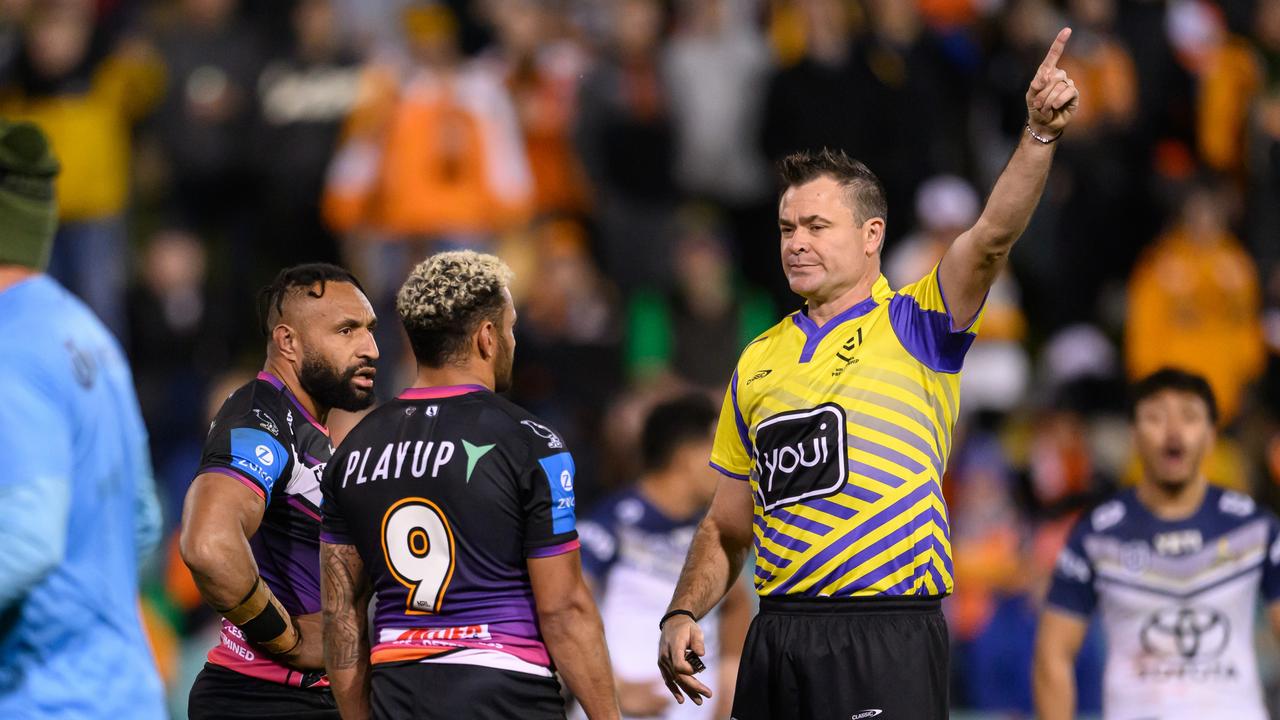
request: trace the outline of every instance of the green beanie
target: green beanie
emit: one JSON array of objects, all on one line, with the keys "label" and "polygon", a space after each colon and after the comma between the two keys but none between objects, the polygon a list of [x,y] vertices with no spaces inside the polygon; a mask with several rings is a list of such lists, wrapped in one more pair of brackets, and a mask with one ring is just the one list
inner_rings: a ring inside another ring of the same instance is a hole
[{"label": "green beanie", "polygon": [[57,206],[54,194],[54,180],[60,169],[59,163],[52,153],[47,138],[37,126],[28,122],[13,122],[0,119],[0,264],[15,264],[43,271],[47,266],[57,225]]}]

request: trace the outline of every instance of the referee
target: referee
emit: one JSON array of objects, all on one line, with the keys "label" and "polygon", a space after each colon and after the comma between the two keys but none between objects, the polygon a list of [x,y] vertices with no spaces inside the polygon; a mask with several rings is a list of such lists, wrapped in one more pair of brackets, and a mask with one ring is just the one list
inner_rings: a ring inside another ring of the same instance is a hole
[{"label": "referee", "polygon": [[710,461],[723,475],[711,508],[698,530],[662,625],[658,664],[676,701],[710,697],[685,654],[706,652],[698,620],[711,610],[734,582],[754,541],[754,581],[762,608],[747,634],[731,713],[736,720],[803,718],[946,718],[948,713],[948,638],[939,600],[953,590],[953,568],[941,481],[958,409],[959,374],[986,295],[1039,201],[1058,140],[1078,106],[1078,92],[1058,63],[1071,30],[1060,31],[1026,93],[1028,116],[1025,132],[975,225],[956,239],[936,268],[921,280],[894,291],[879,272],[887,209],[881,184],[870,169],[840,152],[796,153],[781,161],[785,189],[779,207],[782,267],[792,289],[807,303],[744,349],[724,401]]}]

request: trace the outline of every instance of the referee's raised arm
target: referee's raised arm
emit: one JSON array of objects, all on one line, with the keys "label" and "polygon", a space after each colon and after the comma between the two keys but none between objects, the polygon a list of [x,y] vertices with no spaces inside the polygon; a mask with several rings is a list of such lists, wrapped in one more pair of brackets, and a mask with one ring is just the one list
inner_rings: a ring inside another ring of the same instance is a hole
[{"label": "referee's raised arm", "polygon": [[1010,250],[1028,224],[1042,194],[1058,140],[1079,106],[1079,93],[1065,71],[1057,66],[1071,32],[1069,27],[1059,32],[1026,92],[1028,117],[1021,140],[991,192],[984,210],[975,225],[955,240],[939,264],[939,281],[954,323],[964,328],[976,317],[988,291],[1007,261]]}]

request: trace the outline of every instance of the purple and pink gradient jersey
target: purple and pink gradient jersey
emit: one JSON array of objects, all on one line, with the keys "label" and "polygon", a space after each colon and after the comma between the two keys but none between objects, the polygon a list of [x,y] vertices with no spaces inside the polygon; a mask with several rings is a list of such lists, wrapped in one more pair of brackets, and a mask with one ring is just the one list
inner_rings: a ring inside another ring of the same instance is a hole
[{"label": "purple and pink gradient jersey", "polygon": [[551,663],[539,630],[526,559],[572,552],[578,548],[574,509],[574,463],[558,434],[521,409],[479,386],[411,389],[366,417],[349,435],[328,465],[323,482],[323,542],[355,545],[376,592],[372,663],[414,660],[471,664],[549,675]]},{"label": "purple and pink gradient jersey", "polygon": [[[327,430],[301,404],[278,377],[264,372],[231,394],[217,414],[206,440],[198,474],[213,473],[225,475],[246,485],[264,499],[267,506],[257,533],[248,541],[262,578],[291,615],[315,613],[321,609],[319,571],[320,477],[332,451]],[[219,644],[209,652],[208,661],[254,678],[301,687],[325,686],[328,682],[322,672],[301,672],[279,662],[248,642],[238,628],[224,620]]]}]

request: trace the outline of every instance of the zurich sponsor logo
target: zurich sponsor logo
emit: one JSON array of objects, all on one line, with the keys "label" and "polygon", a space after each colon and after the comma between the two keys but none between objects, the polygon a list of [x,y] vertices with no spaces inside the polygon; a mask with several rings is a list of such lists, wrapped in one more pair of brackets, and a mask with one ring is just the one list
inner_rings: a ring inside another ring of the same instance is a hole
[{"label": "zurich sponsor logo", "polygon": [[563,490],[567,492],[572,492],[574,486],[572,473],[566,469],[561,472],[559,479],[560,485]]},{"label": "zurich sponsor logo", "polygon": [[270,466],[274,465],[274,454],[271,449],[264,445],[258,445],[255,449],[255,455],[262,465],[270,467]]},{"label": "zurich sponsor logo", "polygon": [[880,709],[870,709],[866,710],[860,711],[851,716],[851,720],[864,720],[868,718],[876,717],[881,715],[883,711]]}]

